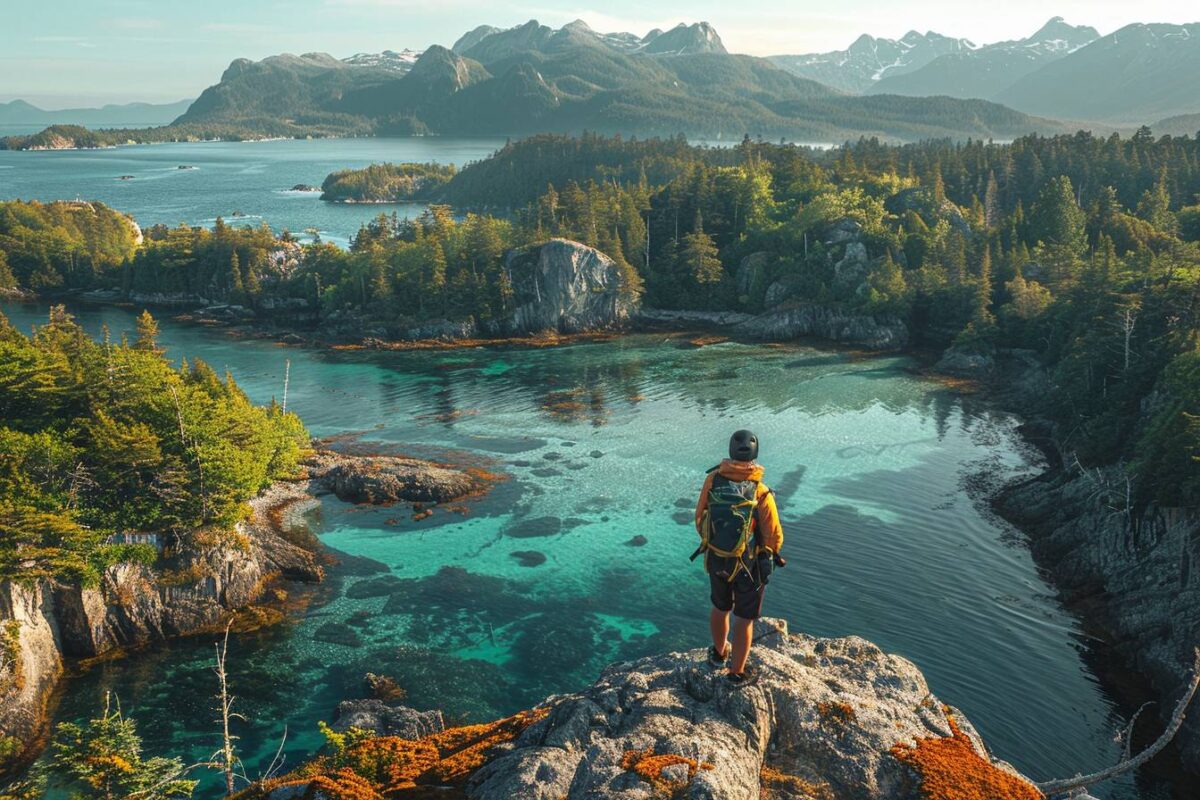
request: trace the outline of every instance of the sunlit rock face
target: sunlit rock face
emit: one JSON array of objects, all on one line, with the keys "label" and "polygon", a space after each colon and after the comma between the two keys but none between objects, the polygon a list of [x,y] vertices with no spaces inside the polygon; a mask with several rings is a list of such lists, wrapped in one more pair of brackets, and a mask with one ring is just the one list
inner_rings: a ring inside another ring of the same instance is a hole
[{"label": "sunlit rock face", "polygon": [[540,800],[567,798],[650,798],[663,795],[734,800],[767,797],[919,798],[927,762],[954,758],[965,782],[1007,793],[987,796],[1038,797],[1033,788],[1005,763],[991,761],[981,739],[963,716],[935,698],[917,666],[860,638],[820,639],[788,632],[784,621],[763,619],[752,659],[761,672],[757,684],[736,689],[706,661],[703,650],[665,654],[609,666],[594,685],[579,693],[551,699],[549,714],[524,732],[511,750],[494,758],[473,775],[467,794],[479,800],[519,797]]},{"label": "sunlit rock face", "polygon": [[580,243],[562,239],[552,239],[544,244],[510,253],[506,259],[506,268],[512,285],[516,307],[503,324],[511,333],[531,333],[547,330],[569,333],[608,329],[624,325],[637,307],[636,297],[625,291],[619,266],[604,253]]}]

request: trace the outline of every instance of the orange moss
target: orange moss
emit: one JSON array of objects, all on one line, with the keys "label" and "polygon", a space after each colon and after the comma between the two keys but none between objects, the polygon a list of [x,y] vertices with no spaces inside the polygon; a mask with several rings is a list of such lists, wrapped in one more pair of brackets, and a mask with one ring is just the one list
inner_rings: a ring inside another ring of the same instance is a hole
[{"label": "orange moss", "polygon": [[306,799],[319,797],[331,800],[383,800],[383,795],[378,792],[369,780],[362,778],[349,769],[340,769],[330,774],[320,775],[312,779],[302,797]]},{"label": "orange moss", "polygon": [[[644,750],[631,750],[624,753],[621,764],[622,768],[635,773],[654,788],[659,793],[667,797],[672,797],[684,790],[691,782],[699,771],[714,769],[712,764],[673,754],[656,754],[652,747]],[[674,780],[666,778],[663,774],[664,769],[681,764],[686,765],[688,769],[688,776],[686,780]]]},{"label": "orange moss", "polygon": [[773,800],[778,796],[790,798],[804,798],[808,800],[836,800],[828,784],[809,781],[794,775],[788,774],[764,764],[760,771],[760,800]]},{"label": "orange moss", "polygon": [[465,781],[467,777],[486,762],[488,752],[499,744],[512,741],[531,724],[543,718],[549,713],[549,709],[544,708],[522,712],[514,716],[486,724],[454,727],[425,739],[436,746],[440,755],[440,760],[428,773],[443,783],[457,784]]},{"label": "orange moss", "polygon": [[303,798],[320,796],[335,800],[373,800],[396,797],[414,800],[428,796],[453,797],[440,791],[444,787],[461,787],[475,770],[483,765],[497,746],[513,741],[530,725],[546,716],[550,710],[543,708],[523,712],[491,723],[454,727],[415,741],[394,737],[373,737],[348,745],[343,752],[318,758],[287,776],[266,783],[256,789],[259,793],[246,792],[238,796],[245,799],[264,797],[273,790],[285,786],[307,785]]},{"label": "orange moss", "polygon": [[480,466],[469,465],[462,467],[462,471],[469,475],[476,481],[482,484],[493,484],[502,482],[508,480],[509,476],[503,473],[491,471]]},{"label": "orange moss", "polygon": [[855,720],[856,716],[855,710],[849,703],[842,701],[820,702],[817,706],[817,710],[823,721],[844,727]]},{"label": "orange moss", "polygon": [[689,340],[688,344],[693,347],[697,348],[701,348],[709,345],[722,343],[730,341],[728,337],[717,335],[701,335],[693,338]]},{"label": "orange moss", "polygon": [[967,737],[950,717],[951,736],[920,738],[915,746],[900,742],[893,746],[891,753],[895,758],[913,769],[921,779],[920,797],[924,800],[1044,800],[1043,795],[1030,783],[996,767],[978,754]]}]

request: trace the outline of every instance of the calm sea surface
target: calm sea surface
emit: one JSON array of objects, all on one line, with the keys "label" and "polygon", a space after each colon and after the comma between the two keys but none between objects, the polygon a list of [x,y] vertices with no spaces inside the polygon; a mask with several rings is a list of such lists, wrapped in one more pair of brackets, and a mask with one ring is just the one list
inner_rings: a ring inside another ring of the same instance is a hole
[{"label": "calm sea surface", "polygon": [[435,162],[459,166],[487,157],[505,143],[500,139],[427,138],[292,140],[238,143],[218,142],[143,145],[94,150],[21,152],[0,150],[0,199],[53,200],[82,198],[102,202],[133,215],[141,225],[168,224],[211,225],[219,215],[231,224],[256,226],[266,221],[277,231],[286,228],[294,233],[317,232],[323,239],[345,245],[362,224],[382,212],[406,216],[420,213],[422,207],[410,204],[386,205],[340,205],[319,201],[319,193],[290,191],[298,184],[318,187],[328,174],[339,169],[361,167],[380,162]]},{"label": "calm sea surface", "polygon": [[[314,604],[287,625],[233,640],[231,681],[248,720],[238,731],[250,774],[262,768],[287,730],[286,754],[293,765],[320,742],[315,727],[342,698],[360,696],[365,671],[394,676],[417,708],[444,708],[452,719],[489,719],[589,683],[610,661],[706,644],[707,587],[700,569],[686,560],[695,545],[689,514],[705,470],[719,459],[731,430],[751,426],[763,440],[762,459],[781,506],[790,563],[771,580],[765,613],[787,618],[794,629],[824,636],[861,635],[918,663],[937,695],[967,712],[997,754],[1039,779],[1100,768],[1120,757],[1113,735],[1125,721],[1084,663],[1087,642],[1038,574],[1018,533],[989,515],[971,496],[971,486],[1033,472],[1037,463],[1015,434],[1016,421],[915,375],[903,357],[862,360],[801,346],[771,348],[733,343],[685,350],[657,335],[542,350],[481,349],[436,353],[325,352],[247,341],[163,319],[162,340],[172,357],[199,357],[232,374],[257,403],[281,395],[285,359],[291,359],[290,405],[317,435],[356,434],[380,449],[484,464],[509,478],[463,515],[442,511],[415,523],[406,508],[360,509],[327,498],[314,522],[325,544],[343,555]],[[150,749],[194,760],[208,755],[217,743],[210,705],[212,641],[205,637],[165,645],[91,670],[69,682],[57,718],[85,718],[111,689],[138,720]],[[106,323],[116,335],[133,327],[131,310],[80,307],[78,316],[92,333]],[[1100,792],[1105,798],[1158,798],[1162,791],[1127,779]],[[45,306],[7,304],[0,307],[23,330],[44,318]]]},{"label": "calm sea surface", "polygon": [[[292,766],[320,743],[315,721],[330,718],[338,699],[361,696],[364,672],[390,674],[408,691],[410,704],[470,720],[490,719],[591,682],[606,663],[652,652],[705,645],[708,589],[700,569],[686,560],[695,545],[689,514],[705,470],[720,459],[730,431],[749,426],[761,436],[768,480],[780,500],[790,563],[770,583],[765,613],[788,618],[792,628],[823,636],[861,635],[918,663],[937,695],[967,712],[997,754],[1038,779],[1101,769],[1121,754],[1113,735],[1126,721],[1085,664],[1089,643],[1037,572],[1019,533],[992,517],[974,496],[980,486],[1035,471],[1039,464],[1015,434],[1016,421],[916,375],[903,357],[863,360],[801,346],[717,345],[694,351],[657,335],[542,350],[481,349],[436,353],[376,353],[306,350],[235,338],[163,319],[162,340],[172,357],[199,357],[232,374],[257,403],[281,396],[285,358],[291,360],[289,403],[316,435],[357,434],[374,448],[487,465],[508,478],[463,514],[444,512],[415,523],[406,508],[360,509],[327,498],[312,523],[342,561],[293,621],[266,632],[236,637],[231,646],[232,685],[247,720],[237,732],[250,775],[264,768],[287,730],[284,752]],[[210,223],[220,214],[232,221],[305,231],[343,243],[382,207],[331,205],[288,189],[298,183],[319,184],[329,171],[383,161],[466,162],[488,156],[501,141],[432,138],[151,145],[99,151],[0,154],[0,198],[95,198],[134,215],[143,224]],[[210,639],[175,642],[93,668],[69,682],[56,718],[87,718],[109,689],[137,719],[150,750],[196,761],[216,748]],[[75,310],[90,332],[131,330],[133,310],[82,307]],[[1109,800],[1159,800],[1167,795],[1147,778],[1128,778],[1097,792]],[[24,330],[45,318],[45,306],[5,303],[0,309]]]}]

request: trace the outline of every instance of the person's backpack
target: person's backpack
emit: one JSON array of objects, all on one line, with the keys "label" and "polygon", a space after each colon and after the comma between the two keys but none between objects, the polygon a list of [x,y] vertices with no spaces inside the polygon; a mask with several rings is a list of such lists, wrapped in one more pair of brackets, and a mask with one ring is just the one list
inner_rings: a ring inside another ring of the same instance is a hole
[{"label": "person's backpack", "polygon": [[[737,482],[715,474],[709,491],[707,505],[700,522],[701,543],[693,558],[702,552],[726,559],[735,559],[741,563],[753,537],[759,482],[750,480]],[[735,564],[732,574],[738,572]]]}]

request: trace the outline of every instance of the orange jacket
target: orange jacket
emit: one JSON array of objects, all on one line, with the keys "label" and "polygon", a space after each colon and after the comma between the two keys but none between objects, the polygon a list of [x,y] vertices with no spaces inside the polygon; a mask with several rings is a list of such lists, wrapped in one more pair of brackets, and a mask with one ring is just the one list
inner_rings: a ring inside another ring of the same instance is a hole
[{"label": "orange jacket", "polygon": [[695,513],[695,524],[699,533],[702,518],[708,503],[708,497],[714,476],[718,474],[730,480],[739,482],[749,480],[758,481],[755,532],[758,545],[767,549],[774,553],[779,553],[783,543],[784,536],[773,493],[762,481],[763,467],[755,462],[747,462],[724,459],[716,472],[708,474],[700,494]]}]

